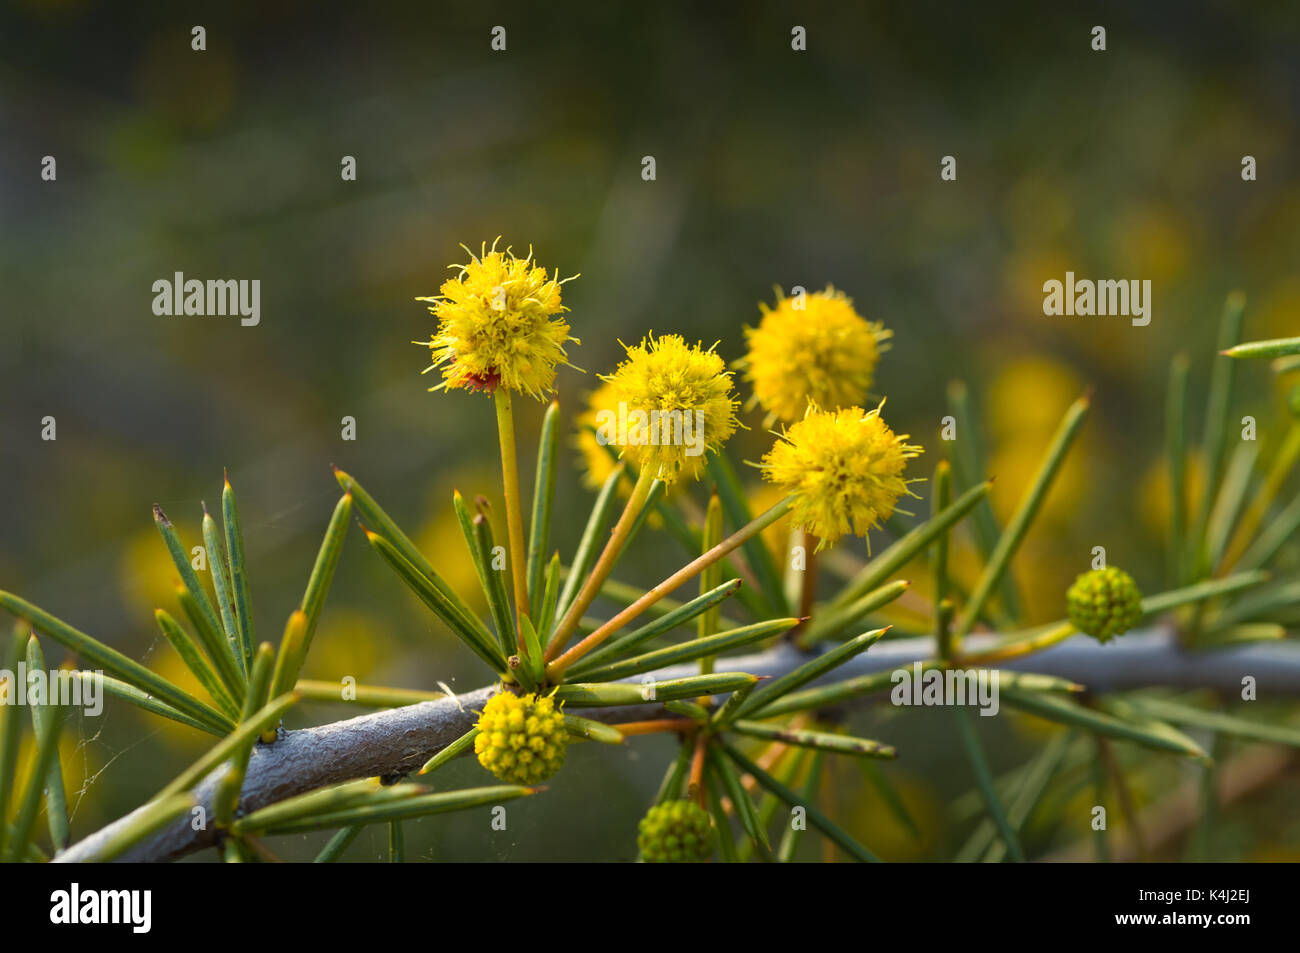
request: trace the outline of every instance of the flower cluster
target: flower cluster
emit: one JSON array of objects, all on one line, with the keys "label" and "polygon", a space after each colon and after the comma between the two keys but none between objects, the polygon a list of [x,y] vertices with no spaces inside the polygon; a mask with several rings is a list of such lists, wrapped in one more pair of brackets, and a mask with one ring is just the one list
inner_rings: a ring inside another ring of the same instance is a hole
[{"label": "flower cluster", "polygon": [[568,741],[563,715],[556,707],[552,697],[532,694],[520,696],[501,691],[488,700],[477,723],[478,733],[474,740],[474,748],[480,764],[502,781],[523,784],[537,783],[550,777],[563,765]]}]

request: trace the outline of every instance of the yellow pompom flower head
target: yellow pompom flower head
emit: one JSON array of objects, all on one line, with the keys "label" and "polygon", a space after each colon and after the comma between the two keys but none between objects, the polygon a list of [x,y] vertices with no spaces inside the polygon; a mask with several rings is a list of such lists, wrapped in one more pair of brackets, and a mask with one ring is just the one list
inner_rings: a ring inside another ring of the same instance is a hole
[{"label": "yellow pompom flower head", "polygon": [[892,514],[900,497],[910,495],[904,473],[908,460],[919,455],[923,448],[907,443],[907,435],[896,435],[880,415],[880,407],[867,412],[857,406],[826,412],[810,406],[804,417],[785,431],[762,460],[763,476],[794,497],[791,509],[793,524],[820,538],[819,548],[850,532],[863,537]]},{"label": "yellow pompom flower head", "polygon": [[534,263],[531,248],[526,258],[517,258],[509,248],[498,252],[495,241],[490,251],[485,244],[477,257],[471,251],[469,263],[451,266],[459,273],[442,284],[439,296],[416,298],[430,303],[429,309],[438,319],[437,331],[428,341],[414,342],[429,347],[434,361],[425,372],[441,368],[444,380],[430,390],[459,388],[493,391],[499,386],[541,399],[552,390],[557,364],[568,364],[564,346],[568,341],[579,343],[561,315],[569,310],[561,304],[561,286],[570,279],[559,280]]},{"label": "yellow pompom flower head", "polygon": [[[577,432],[574,440],[584,468],[583,481],[591,490],[599,489],[614,470],[620,450],[618,446],[603,442],[597,431],[602,422],[610,423],[610,432],[616,431],[619,408],[613,383],[602,381],[598,387],[587,395],[587,407],[576,417]],[[686,457],[683,474],[690,479],[698,479],[704,468],[704,456]],[[626,496],[629,491],[626,480],[619,485],[619,495]]]},{"label": "yellow pompom flower head", "polygon": [[552,697],[529,694],[520,696],[503,691],[491,697],[486,703],[477,723],[478,732],[474,740],[474,749],[481,765],[501,780],[509,783],[534,784],[549,778],[563,765],[568,741],[564,720]]},{"label": "yellow pompom flower head", "polygon": [[810,403],[829,410],[865,403],[879,358],[892,334],[879,323],[866,321],[855,309],[851,298],[829,285],[824,291],[787,297],[778,290],[776,306],[759,305],[764,314],[757,328],[744,328],[749,352],[735,365],[745,371],[745,380],[754,386],[750,404],[758,403],[768,412],[766,426],[778,420],[791,424],[801,419]]},{"label": "yellow pompom flower head", "polygon": [[721,357],[712,349],[689,344],[679,335],[648,336],[635,346],[625,346],[627,357],[612,374],[601,377],[610,386],[605,398],[610,404],[597,415],[596,439],[620,448],[621,456],[652,477],[670,484],[676,481],[683,470],[695,476],[707,450],[719,450],[738,427],[737,406],[732,377]]}]

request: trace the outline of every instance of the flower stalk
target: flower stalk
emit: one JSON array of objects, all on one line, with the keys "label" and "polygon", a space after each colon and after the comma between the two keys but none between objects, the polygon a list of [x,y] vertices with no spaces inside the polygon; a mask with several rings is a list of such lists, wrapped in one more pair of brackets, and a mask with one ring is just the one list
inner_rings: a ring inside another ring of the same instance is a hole
[{"label": "flower stalk", "polygon": [[549,663],[546,670],[549,681],[554,685],[569,667],[647,609],[773,523],[787,514],[794,503],[793,497],[787,497],[709,550],[655,586],[563,654]]},{"label": "flower stalk", "polygon": [[503,473],[503,487],[506,509],[508,537],[510,550],[510,566],[516,609],[516,632],[520,626],[519,617],[524,615],[530,610],[525,567],[526,563],[522,518],[521,496],[519,483],[512,402],[509,390],[498,386],[494,391]]},{"label": "flower stalk", "polygon": [[598,595],[602,586],[609,576],[620,552],[630,536],[639,516],[645,505],[655,478],[648,468],[643,468],[639,474],[630,496],[605,546],[574,601],[557,627],[546,649],[545,659],[550,662],[558,655],[578,626],[584,614]]}]

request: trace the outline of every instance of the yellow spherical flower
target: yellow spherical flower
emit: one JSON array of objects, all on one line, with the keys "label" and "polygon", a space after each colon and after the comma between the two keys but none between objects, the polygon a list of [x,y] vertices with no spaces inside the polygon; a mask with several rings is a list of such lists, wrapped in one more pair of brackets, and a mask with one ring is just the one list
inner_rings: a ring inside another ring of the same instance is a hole
[{"label": "yellow spherical flower", "polygon": [[757,328],[745,328],[749,353],[737,363],[754,389],[752,400],[768,411],[767,426],[779,419],[787,423],[799,421],[810,403],[831,410],[863,403],[868,394],[879,357],[892,333],[876,322],[869,322],[857,313],[850,298],[828,285],[825,290],[808,296],[786,297],[779,292],[775,308],[760,304],[763,316]]},{"label": "yellow spherical flower", "polygon": [[[590,489],[597,489],[603,485],[613,471],[620,448],[616,445],[608,446],[602,443],[597,430],[603,420],[617,419],[618,403],[613,383],[602,382],[600,386],[589,394],[587,408],[575,418],[578,429],[575,444],[585,466],[583,480]],[[703,455],[687,458],[685,463],[686,475],[692,479],[698,479],[704,467]],[[627,497],[630,493],[630,482],[623,479],[618,489],[620,496]],[[600,416],[603,411],[613,414],[614,418]]]},{"label": "yellow spherical flower", "polygon": [[552,697],[533,694],[519,696],[503,691],[491,697],[486,703],[477,723],[478,732],[474,740],[474,748],[480,764],[502,781],[521,784],[533,784],[549,778],[563,765],[568,738],[562,713],[558,710]]},{"label": "yellow spherical flower", "polygon": [[665,483],[674,483],[684,470],[688,475],[697,475],[707,449],[720,449],[737,428],[737,405],[731,377],[722,358],[711,349],[688,345],[680,335],[664,335],[657,338],[651,336],[626,349],[627,357],[611,375],[601,377],[609,384],[608,405],[597,412],[596,439],[614,447],[639,470],[646,470]]},{"label": "yellow spherical flower", "polygon": [[829,412],[810,407],[803,419],[789,427],[762,460],[764,477],[795,497],[791,512],[793,523],[821,538],[821,545],[831,543],[849,531],[862,536],[892,514],[899,498],[909,492],[903,475],[908,460],[923,452],[921,447],[906,443],[907,435],[896,435],[880,416],[880,407],[867,412],[857,406]]},{"label": "yellow spherical flower", "polygon": [[442,284],[439,296],[416,298],[430,303],[429,309],[439,320],[437,331],[429,341],[415,342],[431,348],[433,363],[426,371],[442,368],[443,381],[430,390],[464,388],[474,390],[492,390],[499,385],[540,399],[552,390],[556,364],[568,364],[564,343],[578,340],[569,335],[570,325],[558,316],[569,310],[561,304],[561,281],[533,262],[531,249],[527,258],[516,258],[509,248],[500,253],[494,244],[490,251],[486,247],[466,264],[455,266],[460,273]]}]

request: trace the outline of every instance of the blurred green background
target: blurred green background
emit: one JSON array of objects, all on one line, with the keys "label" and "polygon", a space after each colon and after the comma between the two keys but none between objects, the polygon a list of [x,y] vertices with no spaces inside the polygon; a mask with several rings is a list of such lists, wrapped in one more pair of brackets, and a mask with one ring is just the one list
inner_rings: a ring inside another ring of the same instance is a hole
[{"label": "blurred green background", "polygon": [[[1164,495],[1158,460],[1168,359],[1180,349],[1191,353],[1193,400],[1203,395],[1222,298],[1238,286],[1248,294],[1247,337],[1300,334],[1297,9],[1295,3],[1093,4],[1078,12],[1047,4],[746,5],[743,13],[661,4],[395,4],[332,6],[281,1],[196,13],[166,5],[16,0],[0,16],[0,321],[0,584],[177,678],[184,672],[149,616],[155,604],[174,610],[170,566],[149,514],[157,501],[195,546],[202,500],[218,501],[224,466],[241,500],[260,636],[274,637],[298,599],[337,493],[331,462],[359,477],[454,583],[469,591],[474,579],[450,510],[450,492],[500,494],[492,409],[484,397],[425,393],[429,316],[415,296],[435,294],[448,265],[497,235],[575,280],[563,292],[580,346],[558,382],[568,412],[644,331],[681,332],[735,359],[773,286],[840,287],[895,334],[876,376],[890,423],[928,448],[913,475],[927,475],[943,450],[937,435],[949,379],[965,378],[980,409],[999,515],[1013,507],[1063,409],[1088,385],[1096,388],[1095,413],[1015,568],[1031,621],[1062,616],[1062,592],[1099,543],[1147,587],[1160,586]],[[511,806],[509,836],[452,817],[408,826],[408,851],[437,859],[602,859],[634,855],[634,826],[669,754],[668,742],[653,738],[616,751],[575,746],[570,784],[591,787]],[[480,669],[353,533],[308,662],[308,676],[425,688],[477,686]],[[839,796],[852,826],[885,857],[948,857],[971,820],[948,806],[972,784],[947,732],[925,711],[859,716],[906,754],[891,770],[924,827],[924,843],[904,842],[846,767]],[[77,719],[64,754],[78,837],[141,802],[207,741],[115,704],[101,719]],[[1145,329],[1118,318],[1044,317],[1041,284],[1070,270],[1080,277],[1151,279],[1155,317]],[[261,326],[242,328],[236,318],[155,317],[151,284],[179,270],[188,277],[261,279]],[[574,454],[561,464],[556,544],[571,554],[591,499]],[[1281,393],[1260,364],[1242,371],[1243,411],[1259,415],[1263,441],[1276,440]],[[1221,860],[1295,849],[1300,831],[1259,833],[1223,825]],[[673,567],[674,545],[648,536],[618,575],[648,585]],[[993,753],[1007,766],[1040,740],[1006,718]],[[732,458],[756,461],[771,440],[751,413]],[[531,447],[543,408],[522,406],[521,444]],[[294,713],[294,726],[342,716],[319,706]],[[386,849],[381,830],[349,855],[376,857]],[[479,783],[481,770],[462,761],[448,780]],[[808,52],[790,51],[792,25],[807,27]],[[490,29],[507,27],[507,52],[489,50]],[[57,182],[40,181],[42,156],[57,157]],[[957,181],[939,181],[942,156],[957,158]],[[1107,27],[1107,51],[1090,50],[1092,25]],[[1241,181],[1241,157],[1257,158],[1258,181]],[[190,50],[192,25],[207,28],[207,51]],[[357,158],[357,181],[339,179],[342,156]],[[357,441],[340,440],[342,416],[356,417]],[[41,441],[44,416],[57,418],[57,441]],[[657,181],[641,180],[644,155],[656,157]]]}]

